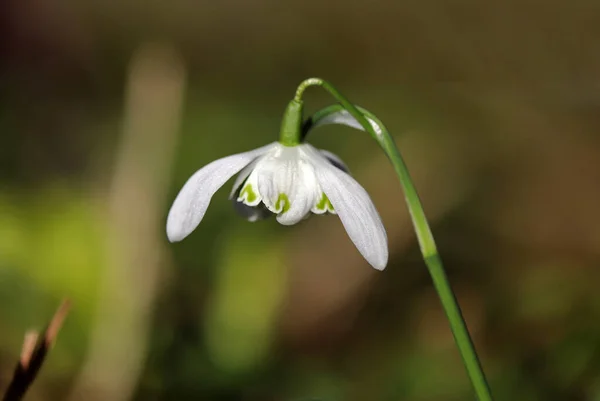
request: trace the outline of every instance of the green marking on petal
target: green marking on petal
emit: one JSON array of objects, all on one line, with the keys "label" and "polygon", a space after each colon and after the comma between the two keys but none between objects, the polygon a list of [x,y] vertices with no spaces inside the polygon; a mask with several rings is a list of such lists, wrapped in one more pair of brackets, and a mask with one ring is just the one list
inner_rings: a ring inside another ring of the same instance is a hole
[{"label": "green marking on petal", "polygon": [[334,210],[333,206],[328,198],[325,193],[322,193],[322,196],[320,200],[316,205],[316,209],[323,211],[328,210],[332,212],[334,211]]},{"label": "green marking on petal", "polygon": [[254,202],[257,198],[257,194],[256,193],[253,189],[251,184],[247,183],[243,188],[241,192],[240,193],[240,198],[243,198],[245,194],[246,196],[246,200],[250,203]]},{"label": "green marking on petal", "polygon": [[282,193],[280,193],[278,198],[275,204],[275,208],[277,209],[281,209],[281,213],[284,213],[289,210],[290,206],[290,204],[289,199],[286,194]]}]

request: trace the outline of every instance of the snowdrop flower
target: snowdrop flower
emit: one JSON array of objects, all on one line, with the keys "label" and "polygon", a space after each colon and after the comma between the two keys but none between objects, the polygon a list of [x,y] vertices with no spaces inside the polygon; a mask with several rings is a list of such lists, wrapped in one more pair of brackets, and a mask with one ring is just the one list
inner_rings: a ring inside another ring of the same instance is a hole
[{"label": "snowdrop flower", "polygon": [[[238,172],[231,195],[238,201],[236,208],[252,221],[275,213],[279,222],[286,225],[295,224],[311,213],[321,214],[330,213],[338,215],[349,236],[360,252],[372,266],[380,270],[386,267],[388,256],[387,237],[379,216],[367,193],[349,174],[344,164],[334,155],[304,143],[305,135],[314,127],[326,124],[341,124],[366,131],[378,144],[393,166],[403,190],[406,202],[423,258],[431,275],[472,384],[478,399],[492,400],[491,393],[455,296],[446,274],[424,211],[406,165],[393,138],[378,118],[372,113],[352,103],[330,83],[320,78],[309,78],[300,83],[284,115],[279,142],[248,152],[226,157],[213,162],[196,172],[184,186],[176,199],[168,216],[167,231],[170,241],[178,241],[186,237],[200,223],[215,192]],[[316,112],[302,124],[302,95],[308,87],[321,87],[336,99],[337,103]]]},{"label": "snowdrop flower", "polygon": [[345,164],[335,155],[325,150],[319,150],[307,143],[299,143],[302,114],[302,104],[293,100],[285,113],[280,141],[272,143],[254,150],[225,157],[212,162],[194,173],[185,184],[174,201],[167,219],[167,235],[171,242],[180,241],[189,235],[200,223],[214,194],[231,178],[238,173],[229,197],[237,201],[237,207],[251,222],[275,213],[278,223],[292,226],[312,214],[337,214],[350,238],[364,258],[376,269],[383,270],[388,262],[387,236],[379,215],[367,193],[358,182],[351,177]]}]

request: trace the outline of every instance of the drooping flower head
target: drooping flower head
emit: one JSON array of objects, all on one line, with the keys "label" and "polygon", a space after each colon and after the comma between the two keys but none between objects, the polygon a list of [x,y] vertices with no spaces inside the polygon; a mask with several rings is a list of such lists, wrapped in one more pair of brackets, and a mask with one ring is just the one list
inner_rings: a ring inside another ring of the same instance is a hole
[{"label": "drooping flower head", "polygon": [[[167,222],[167,234],[170,241],[180,241],[189,235],[200,223],[214,194],[230,179],[238,173],[229,197],[236,201],[236,209],[250,221],[255,221],[274,214],[278,222],[284,225],[296,224],[311,214],[337,214],[349,236],[359,251],[372,266],[380,270],[384,269],[388,260],[387,236],[379,215],[367,193],[358,182],[351,177],[345,164],[336,155],[303,142],[302,119],[302,102],[294,98],[287,108],[284,117],[279,141],[248,152],[228,156],[210,163],[193,174],[181,189],[170,210]],[[304,125],[305,129],[328,123],[338,123],[356,126],[356,121],[351,116],[341,113],[332,113],[318,121]],[[372,124],[378,124],[372,120],[368,120]]]}]

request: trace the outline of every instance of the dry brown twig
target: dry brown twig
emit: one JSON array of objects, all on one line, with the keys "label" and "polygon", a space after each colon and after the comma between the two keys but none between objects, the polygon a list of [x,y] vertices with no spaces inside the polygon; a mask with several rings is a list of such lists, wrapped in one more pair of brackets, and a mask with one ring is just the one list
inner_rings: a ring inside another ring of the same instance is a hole
[{"label": "dry brown twig", "polygon": [[69,311],[71,305],[69,300],[64,300],[59,307],[45,330],[41,336],[37,331],[30,331],[26,333],[21,352],[20,359],[16,367],[11,381],[2,399],[4,401],[14,401],[21,400],[32,383],[35,379],[45,359],[47,354],[53,345],[60,329]]}]

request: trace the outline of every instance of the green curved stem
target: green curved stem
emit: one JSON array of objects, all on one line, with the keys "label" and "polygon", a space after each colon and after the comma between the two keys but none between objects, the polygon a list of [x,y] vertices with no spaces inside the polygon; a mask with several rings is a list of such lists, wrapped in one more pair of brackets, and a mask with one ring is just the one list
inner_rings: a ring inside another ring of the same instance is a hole
[{"label": "green curved stem", "polygon": [[[413,223],[422,254],[447,317],[459,351],[476,394],[480,401],[492,401],[491,393],[459,306],[446,274],[422,206],[416,190],[405,163],[392,137],[379,119],[366,110],[358,107],[353,104],[329,83],[319,78],[311,78],[302,82],[297,89],[295,100],[300,101],[305,90],[311,86],[320,86],[329,92],[341,105],[348,112],[359,122],[363,129],[369,133],[378,143],[384,151],[392,164],[402,186],[407,204]],[[379,129],[374,129],[367,119],[376,123]],[[309,127],[305,126],[304,135]],[[327,112],[333,113],[333,108]]]}]

